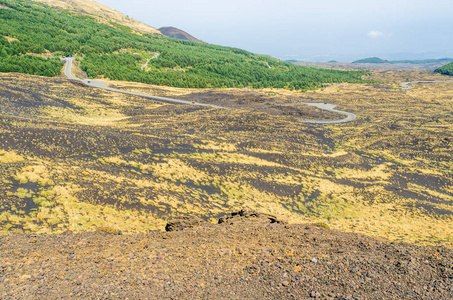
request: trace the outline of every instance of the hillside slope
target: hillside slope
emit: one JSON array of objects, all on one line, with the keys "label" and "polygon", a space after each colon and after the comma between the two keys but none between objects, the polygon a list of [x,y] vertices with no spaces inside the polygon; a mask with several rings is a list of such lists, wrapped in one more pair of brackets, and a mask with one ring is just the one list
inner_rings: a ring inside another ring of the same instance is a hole
[{"label": "hillside slope", "polygon": [[188,33],[184,31],[174,27],[163,27],[158,30],[164,35],[168,37],[184,40],[186,40],[196,42],[202,42],[202,41],[194,37]]},{"label": "hillside slope", "polygon": [[448,75],[453,76],[453,62],[436,69],[434,72],[439,73],[444,75]]},{"label": "hillside slope", "polygon": [[[64,55],[78,55],[78,59],[82,59],[81,66],[90,78],[102,77],[118,80],[123,80],[168,86],[202,88],[243,87],[247,86],[259,88],[269,87],[306,90],[321,87],[323,83],[348,82],[363,82],[361,78],[364,72],[351,72],[313,69],[295,66],[264,55],[258,55],[239,49],[172,39],[158,35],[145,34],[141,36],[134,33],[132,28],[113,22],[113,27],[100,23],[93,17],[59,9],[52,9],[40,3],[27,0],[0,0],[1,4],[11,9],[0,9],[0,55],[4,57],[0,63],[0,72],[23,72],[38,75],[54,76],[60,72],[62,65],[58,58]],[[156,53],[160,54],[157,59],[152,59],[145,69],[140,67]],[[54,57],[50,60],[35,56],[36,54]],[[11,42],[4,36],[15,40]]]},{"label": "hillside slope", "polygon": [[37,1],[51,6],[78,12],[91,16],[95,16],[97,20],[108,25],[112,25],[111,22],[120,24],[132,28],[136,32],[143,34],[143,33],[154,34],[160,34],[160,31],[155,28],[136,20],[100,3],[90,0],[35,0]]}]

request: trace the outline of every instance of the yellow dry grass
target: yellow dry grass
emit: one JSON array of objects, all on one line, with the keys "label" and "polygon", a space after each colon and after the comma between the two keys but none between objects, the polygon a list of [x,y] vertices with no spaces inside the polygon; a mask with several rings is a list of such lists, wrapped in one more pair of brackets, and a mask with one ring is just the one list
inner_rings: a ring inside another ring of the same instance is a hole
[{"label": "yellow dry grass", "polygon": [[[44,79],[20,75],[20,80],[2,75],[14,86],[33,80],[48,87],[50,99],[62,99],[78,108],[51,106],[39,108],[39,122],[31,126],[28,118],[4,119],[7,125],[0,128],[1,138],[23,138],[35,143],[34,129],[47,129],[51,135],[67,128],[94,133],[80,141],[70,141],[75,145],[81,142],[97,146],[71,155],[39,159],[21,156],[21,167],[5,163],[3,182],[10,201],[15,203],[14,210],[1,209],[10,204],[0,201],[0,220],[3,232],[53,232],[93,230],[104,228],[126,232],[143,232],[150,229],[163,229],[167,218],[186,214],[212,217],[242,208],[249,208],[276,215],[293,223],[325,223],[331,228],[421,244],[441,244],[451,246],[453,231],[451,224],[453,190],[449,184],[453,175],[450,138],[453,127],[451,120],[453,91],[450,84],[420,84],[407,91],[397,89],[397,82],[444,78],[427,72],[374,71],[374,76],[388,84],[340,85],[304,93],[276,90],[255,91],[262,94],[274,93],[307,102],[329,102],[358,115],[359,119],[351,123],[321,126],[303,124],[295,118],[277,117],[245,110],[193,110],[189,107],[161,104],[141,98],[65,85],[72,92],[65,96],[60,95],[61,85],[46,83]],[[124,89],[173,97],[206,91],[169,88],[122,82],[110,82]],[[39,145],[43,149],[64,149],[66,135]],[[31,198],[40,206],[34,211],[27,213],[25,202]],[[11,160],[17,151],[0,152],[0,160]],[[215,92],[241,94],[241,90],[223,89]],[[109,140],[108,146],[96,147],[105,139]],[[68,152],[75,151],[69,142]],[[24,92],[23,98],[33,98]]]},{"label": "yellow dry grass", "polygon": [[129,27],[135,31],[141,33],[160,34],[160,32],[155,28],[133,19],[117,11],[106,6],[91,0],[72,0],[68,1],[64,0],[35,0],[38,2],[44,3],[50,6],[58,7],[59,8],[72,10],[81,13],[83,13],[94,16],[101,22],[110,25],[110,21],[118,23]]},{"label": "yellow dry grass", "polygon": [[341,179],[347,178],[352,179],[369,179],[388,180],[392,176],[392,172],[388,168],[387,164],[381,164],[372,169],[368,171],[360,170],[353,170],[345,168],[337,168],[332,171],[335,173],[336,178]]},{"label": "yellow dry grass", "polygon": [[220,151],[227,152],[233,152],[237,150],[236,146],[232,144],[219,142],[213,141],[203,140],[205,141],[202,141],[198,144],[194,144],[194,148],[208,150]]},{"label": "yellow dry grass", "polygon": [[243,164],[249,164],[261,166],[266,166],[275,167],[282,166],[276,163],[251,156],[238,153],[220,152],[215,153],[198,153],[190,154],[190,157],[198,159],[210,161],[230,163]]},{"label": "yellow dry grass", "polygon": [[205,173],[196,169],[190,167],[183,162],[177,159],[170,158],[164,163],[160,163],[155,165],[152,170],[155,172],[154,174],[161,177],[173,180],[184,180],[188,178],[194,181],[201,181],[206,179],[209,177]]},{"label": "yellow dry grass", "polygon": [[32,182],[37,183],[41,186],[50,186],[54,185],[54,181],[51,178],[60,173],[61,173],[61,169],[57,168],[56,166],[52,166],[52,163],[46,162],[42,160],[34,160],[28,159],[28,165],[16,171],[13,177],[14,180],[22,184],[27,184],[25,183]]},{"label": "yellow dry grass", "polygon": [[116,110],[97,110],[94,106],[93,108],[85,109],[83,112],[55,107],[49,107],[45,112],[48,116],[50,118],[60,121],[85,125],[102,126],[119,126],[118,122],[125,120],[129,118]]},{"label": "yellow dry grass", "polygon": [[19,162],[24,160],[24,158],[13,151],[9,151],[1,150],[0,148],[0,163],[12,163]]}]

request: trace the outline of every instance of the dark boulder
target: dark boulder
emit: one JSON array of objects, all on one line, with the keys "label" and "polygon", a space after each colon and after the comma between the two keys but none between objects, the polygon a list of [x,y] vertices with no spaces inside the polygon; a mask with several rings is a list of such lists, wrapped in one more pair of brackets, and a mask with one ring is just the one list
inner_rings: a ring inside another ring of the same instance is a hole
[{"label": "dark boulder", "polygon": [[190,228],[198,226],[205,221],[197,217],[189,217],[185,216],[178,219],[174,219],[169,221],[166,225],[165,230],[168,231],[166,232],[183,230],[187,228]]},{"label": "dark boulder", "polygon": [[279,219],[275,216],[269,214],[257,212],[257,211],[246,209],[242,210],[231,214],[232,215],[220,218],[218,222],[219,224],[223,223],[232,224],[238,222],[253,222],[274,223],[285,224],[285,222]]}]

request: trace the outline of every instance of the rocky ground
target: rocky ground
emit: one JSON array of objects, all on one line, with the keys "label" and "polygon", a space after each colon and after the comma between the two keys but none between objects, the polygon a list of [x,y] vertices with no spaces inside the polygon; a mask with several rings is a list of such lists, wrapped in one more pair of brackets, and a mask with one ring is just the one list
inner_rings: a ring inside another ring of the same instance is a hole
[{"label": "rocky ground", "polygon": [[391,243],[361,235],[330,230],[323,225],[288,225],[273,216],[243,210],[231,217],[224,217],[219,224],[206,223],[198,219],[175,220],[166,228],[173,231],[164,233],[156,231],[138,235],[124,235],[108,228],[99,228],[97,232],[74,234],[70,232],[60,235],[13,235],[0,237],[0,299],[54,299],[58,298],[133,299],[304,299],[312,298],[331,299],[453,299],[453,250],[443,247],[424,247],[407,244]]},{"label": "rocky ground", "polygon": [[[183,105],[165,104],[135,96],[116,93],[78,85],[64,78],[51,78],[9,73],[0,75],[0,234],[60,234],[66,231],[85,232],[107,225],[126,234],[146,233],[150,230],[163,230],[169,219],[191,216],[213,221],[232,211],[245,207],[280,216],[292,224],[326,222],[331,228],[421,245],[442,245],[453,248],[453,115],[451,83],[412,84],[412,90],[402,90],[400,86],[404,81],[447,80],[444,76],[424,71],[383,71],[372,71],[371,79],[381,83],[334,85],[303,93],[288,90],[226,89],[211,90],[169,88],[122,82],[112,82],[120,89],[181,99],[231,106],[239,109],[213,109]],[[333,116],[319,114],[298,102],[335,104],[341,110],[357,114],[358,120],[335,125],[318,125],[303,123],[300,119],[325,119]]]}]

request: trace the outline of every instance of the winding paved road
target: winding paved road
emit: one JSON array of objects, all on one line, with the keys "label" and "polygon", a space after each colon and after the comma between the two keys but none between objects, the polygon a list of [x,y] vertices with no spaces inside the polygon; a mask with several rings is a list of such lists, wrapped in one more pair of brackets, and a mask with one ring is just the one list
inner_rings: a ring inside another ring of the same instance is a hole
[{"label": "winding paved road", "polygon": [[431,81],[411,81],[402,83],[401,86],[403,90],[409,90],[414,88],[409,84],[416,83],[437,83],[442,82],[440,83],[447,82],[453,82],[453,80],[435,80]]},{"label": "winding paved road", "polygon": [[[60,60],[65,61],[65,69],[64,73],[67,78],[81,82],[88,86],[99,88],[106,90],[125,94],[138,96],[146,98],[160,101],[169,103],[180,104],[195,105],[214,108],[231,109],[231,108],[213,105],[170,98],[146,94],[142,94],[133,92],[126,91],[108,87],[108,83],[102,81],[87,79],[80,79],[72,75],[71,71],[72,69],[72,63],[75,57],[65,57]],[[346,115],[347,117],[343,119],[337,120],[328,120],[324,121],[310,120],[301,120],[302,122],[314,124],[333,124],[347,122],[351,121],[357,118],[357,116],[351,113],[335,110],[336,105],[325,103],[308,103],[300,102],[304,104],[311,106],[316,107],[323,110],[334,112]],[[155,58],[159,55],[157,53],[151,59]]]},{"label": "winding paved road", "polygon": [[108,83],[102,81],[87,79],[79,79],[72,75],[71,71],[72,67],[72,63],[74,59],[73,57],[66,57],[61,59],[66,63],[64,74],[68,79],[79,81],[88,86],[99,88],[106,90],[125,94],[138,96],[146,98],[160,101],[169,103],[194,105],[207,107],[218,108],[226,108],[224,107],[214,105],[201,103],[182,100],[158,96],[155,96],[147,94],[136,93],[108,87]]},{"label": "winding paved road", "polygon": [[347,116],[346,118],[338,120],[331,120],[319,121],[315,120],[311,121],[312,120],[301,120],[306,123],[319,124],[331,124],[342,123],[352,121],[356,119],[357,117],[356,115],[351,113],[334,109],[336,105],[325,103],[302,103],[311,106],[316,107],[320,109],[333,112],[342,114]]}]

